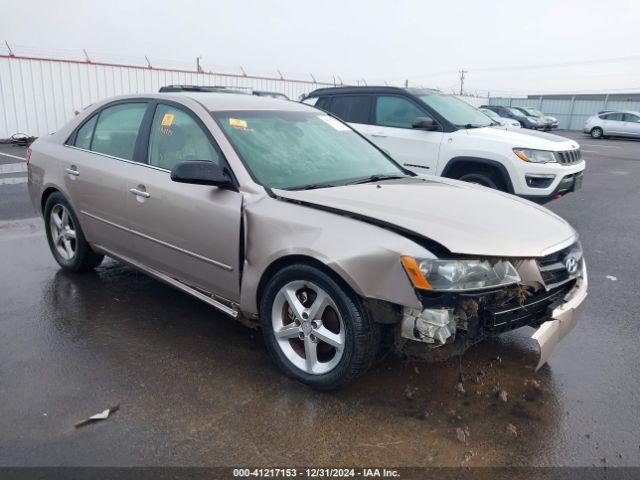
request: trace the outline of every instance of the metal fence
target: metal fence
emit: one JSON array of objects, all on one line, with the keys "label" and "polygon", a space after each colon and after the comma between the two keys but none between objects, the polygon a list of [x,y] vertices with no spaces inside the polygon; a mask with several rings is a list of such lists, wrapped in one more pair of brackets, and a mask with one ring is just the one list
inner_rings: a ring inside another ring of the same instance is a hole
[{"label": "metal fence", "polygon": [[[172,84],[213,85],[248,88],[282,93],[294,100],[316,88],[334,86],[336,84],[327,82],[223,73],[209,73],[176,69],[149,67],[90,61],[30,57],[10,54],[0,56],[0,139],[19,132],[35,136],[42,136],[53,132],[73,117],[76,112],[97,101],[113,96],[125,94],[157,92],[161,86]],[[461,95],[462,99],[475,106],[487,103],[487,98]]]},{"label": "metal fence", "polygon": [[581,131],[586,120],[591,116],[603,110],[640,110],[640,102],[635,94],[613,94],[609,95],[557,95],[546,97],[541,95],[524,98],[490,98],[489,105],[495,105],[529,107],[539,109],[546,114],[558,118],[560,129]]},{"label": "metal fence", "polygon": [[201,73],[194,71],[154,68],[138,66],[68,60],[32,58],[0,54],[0,138],[5,138],[17,132],[40,136],[53,132],[73,117],[76,112],[97,101],[113,96],[125,94],[157,92],[160,87],[171,84],[214,85],[251,88],[257,90],[280,92],[294,99],[317,88],[334,85],[329,83],[245,75],[238,75],[219,73]]}]

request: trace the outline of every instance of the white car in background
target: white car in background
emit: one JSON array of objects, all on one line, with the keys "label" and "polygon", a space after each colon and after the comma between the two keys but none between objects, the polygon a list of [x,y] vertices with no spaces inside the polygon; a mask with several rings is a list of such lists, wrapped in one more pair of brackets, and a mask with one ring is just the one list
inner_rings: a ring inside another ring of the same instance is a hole
[{"label": "white car in background", "polygon": [[516,130],[522,128],[520,123],[516,120],[511,119],[502,117],[493,111],[485,108],[478,109],[489,117],[496,123],[497,123],[499,127],[508,130]]},{"label": "white car in background", "polygon": [[591,135],[591,137],[597,139],[610,136],[629,137],[640,137],[640,112],[636,111],[606,111],[588,118],[583,128],[583,132]]}]

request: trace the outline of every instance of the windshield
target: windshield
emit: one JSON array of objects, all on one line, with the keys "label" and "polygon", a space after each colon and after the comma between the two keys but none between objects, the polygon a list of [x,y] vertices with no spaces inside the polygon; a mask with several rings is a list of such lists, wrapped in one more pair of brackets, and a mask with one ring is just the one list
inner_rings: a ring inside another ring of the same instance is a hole
[{"label": "windshield", "polygon": [[491,110],[487,109],[481,109],[481,110],[484,114],[488,116],[492,119],[496,120],[496,119],[500,118],[498,114]]},{"label": "windshield", "polygon": [[427,105],[433,109],[450,122],[458,127],[482,127],[491,125],[492,121],[484,114],[474,107],[462,100],[450,95],[435,92],[427,94],[419,94],[418,97]]},{"label": "windshield", "polygon": [[515,108],[509,107],[504,107],[512,114],[521,117],[525,115],[524,112],[521,111]]},{"label": "windshield", "polygon": [[246,166],[258,183],[270,188],[289,189],[339,185],[357,182],[372,176],[406,176],[405,171],[345,124],[330,116],[317,112],[273,111],[227,111],[212,113]]},{"label": "windshield", "polygon": [[526,108],[525,110],[527,111],[530,116],[539,117],[543,117],[544,115],[542,112],[536,109],[530,108]]}]

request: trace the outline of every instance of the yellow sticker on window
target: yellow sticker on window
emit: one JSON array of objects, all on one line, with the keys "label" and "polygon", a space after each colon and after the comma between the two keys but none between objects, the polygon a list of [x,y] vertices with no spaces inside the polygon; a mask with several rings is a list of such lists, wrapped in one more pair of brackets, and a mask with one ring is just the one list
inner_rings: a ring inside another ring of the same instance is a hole
[{"label": "yellow sticker on window", "polygon": [[176,115],[168,113],[165,113],[161,122],[161,126],[167,127],[171,126]]},{"label": "yellow sticker on window", "polygon": [[246,129],[248,126],[247,121],[239,119],[233,118],[229,118],[229,124],[234,127]]}]

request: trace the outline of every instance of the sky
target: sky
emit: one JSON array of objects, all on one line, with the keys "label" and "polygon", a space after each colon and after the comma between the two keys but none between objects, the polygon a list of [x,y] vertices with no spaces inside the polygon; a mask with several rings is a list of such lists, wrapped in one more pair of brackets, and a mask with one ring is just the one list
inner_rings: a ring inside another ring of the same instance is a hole
[{"label": "sky", "polygon": [[[447,92],[460,90],[459,70],[466,70],[464,90],[472,94],[513,95],[530,93],[599,92],[640,91],[640,1],[598,0],[472,1],[366,0],[192,1],[139,0],[80,1],[0,0],[0,42],[7,41],[15,54],[83,59],[82,48],[95,60],[145,64],[145,54],[154,66],[194,68],[198,55],[205,70],[240,72],[241,67],[249,74],[278,75],[278,69],[285,77],[323,80],[342,79],[346,84],[364,80],[369,84],[403,84],[439,88]],[[8,53],[3,44],[0,53]]]}]

